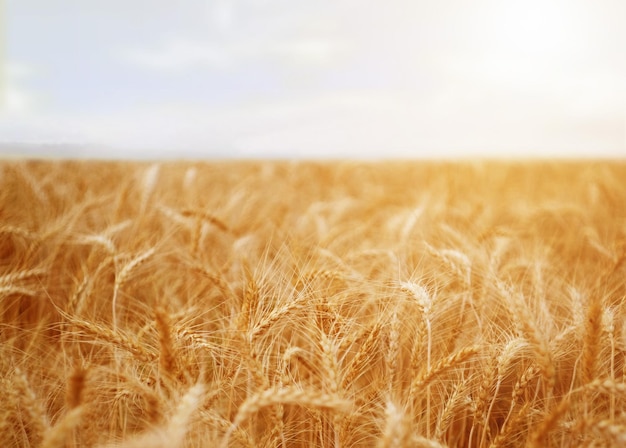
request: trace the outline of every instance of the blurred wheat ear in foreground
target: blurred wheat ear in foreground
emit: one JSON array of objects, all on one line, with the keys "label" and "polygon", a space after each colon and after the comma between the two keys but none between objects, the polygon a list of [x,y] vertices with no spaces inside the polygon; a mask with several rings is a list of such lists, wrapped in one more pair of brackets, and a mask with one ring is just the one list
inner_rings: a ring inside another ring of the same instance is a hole
[{"label": "blurred wheat ear in foreground", "polygon": [[14,161],[0,163],[0,439],[6,447],[40,446],[48,447],[519,447],[624,446],[626,439],[626,163],[616,162],[335,163],[239,162],[141,164],[135,163]]}]

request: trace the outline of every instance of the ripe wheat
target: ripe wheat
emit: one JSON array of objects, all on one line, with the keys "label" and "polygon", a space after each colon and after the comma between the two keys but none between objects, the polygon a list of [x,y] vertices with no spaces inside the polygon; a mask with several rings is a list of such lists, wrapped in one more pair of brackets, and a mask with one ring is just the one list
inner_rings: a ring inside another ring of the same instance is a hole
[{"label": "ripe wheat", "polygon": [[160,163],[41,161],[0,162],[0,397],[0,439],[5,446],[82,447],[416,447],[621,446],[626,440],[626,211],[626,164],[622,162],[436,162],[316,163],[264,162]]}]

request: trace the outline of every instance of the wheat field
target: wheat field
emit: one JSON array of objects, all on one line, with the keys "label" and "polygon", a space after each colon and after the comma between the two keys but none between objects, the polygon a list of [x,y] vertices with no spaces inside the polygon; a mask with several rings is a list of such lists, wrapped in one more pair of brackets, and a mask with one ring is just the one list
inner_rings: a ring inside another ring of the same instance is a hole
[{"label": "wheat field", "polygon": [[4,447],[504,447],[624,446],[626,437],[626,162],[329,162],[243,161],[200,163],[156,163],[45,161],[18,160],[0,162],[0,438]]}]

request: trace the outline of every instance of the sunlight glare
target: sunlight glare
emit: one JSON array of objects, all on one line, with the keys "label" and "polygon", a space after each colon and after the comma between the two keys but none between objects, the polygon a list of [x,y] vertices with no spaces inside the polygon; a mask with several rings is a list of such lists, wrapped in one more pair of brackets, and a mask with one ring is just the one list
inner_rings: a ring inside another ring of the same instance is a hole
[{"label": "sunlight glare", "polygon": [[580,35],[577,31],[582,21],[580,14],[573,2],[554,1],[528,0],[524,2],[500,2],[492,7],[493,21],[493,27],[486,29],[487,46],[495,53],[499,54],[503,52],[538,58],[570,55],[575,54]]}]

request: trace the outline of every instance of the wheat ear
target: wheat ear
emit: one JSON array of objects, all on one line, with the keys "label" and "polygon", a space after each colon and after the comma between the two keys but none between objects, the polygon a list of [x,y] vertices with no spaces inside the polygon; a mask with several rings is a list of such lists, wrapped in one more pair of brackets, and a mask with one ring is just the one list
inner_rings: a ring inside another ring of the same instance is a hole
[{"label": "wheat ear", "polygon": [[76,367],[68,379],[66,394],[66,404],[69,409],[73,409],[82,404],[82,396],[86,380],[87,369],[81,367]]},{"label": "wheat ear", "polygon": [[191,209],[185,209],[181,211],[181,215],[188,218],[190,217],[194,217],[198,219],[203,220],[213,225],[218,228],[224,232],[229,232],[230,230],[228,226],[220,219],[213,215],[203,210]]},{"label": "wheat ear", "polygon": [[551,396],[556,380],[556,371],[549,346],[544,336],[537,327],[533,316],[528,308],[527,304],[523,301],[523,297],[519,297],[510,292],[506,286],[497,280],[498,289],[505,295],[507,302],[512,308],[512,316],[516,325],[522,334],[527,338],[531,345],[535,350],[539,367],[546,382],[546,390],[549,398]]},{"label": "wheat ear", "polygon": [[41,441],[44,436],[49,429],[50,425],[43,405],[32,388],[27,376],[18,368],[16,368],[16,375],[14,380],[15,396],[19,399],[20,405],[23,408],[28,419],[28,425],[32,432],[31,440],[36,443]]},{"label": "wheat ear", "polygon": [[[508,414],[502,425],[500,432],[496,438],[501,444],[513,427],[517,426],[515,422],[519,421],[521,409],[517,414],[513,420],[510,420],[517,402],[522,396],[528,387],[531,381],[539,372],[539,368],[534,365],[529,367],[515,383],[511,396],[511,402]],[[527,412],[530,405],[528,402],[523,405]]]},{"label": "wheat ear", "polygon": [[585,385],[584,389],[595,390],[611,395],[618,395],[626,398],[626,383],[619,383],[609,378],[603,379],[596,379]]},{"label": "wheat ear", "polygon": [[606,419],[595,423],[593,427],[599,431],[607,436],[607,438],[611,439],[615,445],[613,446],[624,446],[626,443],[626,425],[622,424],[615,423],[614,419]]},{"label": "wheat ear", "polygon": [[160,349],[159,358],[159,363],[161,371],[173,377],[176,375],[176,359],[169,318],[168,314],[163,307],[157,307],[155,311],[155,317],[156,325],[159,337],[159,345]]},{"label": "wheat ear", "polygon": [[72,409],[58,422],[54,426],[48,430],[44,436],[41,447],[44,448],[66,448],[66,444],[72,437],[74,428],[81,422],[81,418],[84,410],[83,406],[79,406]]},{"label": "wheat ear", "polygon": [[398,312],[396,308],[393,313],[391,318],[388,337],[387,350],[385,354],[385,361],[388,371],[390,393],[397,386],[398,372],[398,360],[400,353],[400,339],[401,331],[400,320],[398,317]]},{"label": "wheat ear", "polygon": [[43,275],[49,271],[43,268],[34,268],[32,269],[21,270],[5,274],[0,277],[0,285],[13,286],[14,283],[28,278],[36,276]]},{"label": "wheat ear", "polygon": [[192,417],[201,404],[205,389],[204,385],[200,384],[196,384],[190,388],[180,401],[173,415],[164,427],[158,427],[153,430],[130,439],[120,445],[119,444],[111,445],[110,448],[143,448],[147,447],[154,448],[179,448],[184,446],[185,438],[188,432]]},{"label": "wheat ear", "polygon": [[407,423],[405,415],[393,402],[389,400],[386,405],[385,414],[386,419],[385,426],[382,436],[379,440],[377,446],[379,448],[392,448],[406,446],[408,439],[409,432],[407,427]]},{"label": "wheat ear", "polygon": [[510,340],[503,348],[497,360],[496,376],[497,380],[490,404],[484,417],[484,424],[479,446],[485,446],[487,436],[491,429],[489,423],[492,411],[500,389],[501,384],[506,372],[506,368],[515,355],[515,354],[524,344],[524,340],[520,338],[516,338]]},{"label": "wheat ear", "polygon": [[589,384],[596,376],[596,368],[602,330],[602,314],[603,310],[601,302],[598,296],[594,294],[590,301],[586,317],[585,328],[585,333],[583,343],[582,376],[583,384]]},{"label": "wheat ear", "polygon": [[368,337],[361,346],[350,363],[346,373],[341,382],[341,386],[351,385],[353,381],[357,378],[363,365],[370,359],[371,353],[375,346],[382,328],[379,322],[370,331]]},{"label": "wheat ear", "polygon": [[66,316],[75,329],[81,330],[87,334],[129,352],[137,358],[143,361],[151,361],[156,359],[156,355],[147,351],[144,345],[118,331],[106,327],[95,322],[85,321],[68,316]]},{"label": "wheat ear", "polygon": [[452,355],[442,359],[432,366],[431,368],[415,378],[411,384],[410,389],[410,395],[415,396],[418,390],[422,389],[430,384],[433,380],[447,371],[461,364],[479,352],[480,348],[479,346],[469,346]]},{"label": "wheat ear", "polygon": [[275,309],[252,328],[250,333],[252,337],[258,337],[262,335],[283,317],[288,315],[293,311],[302,307],[302,305],[306,296],[302,294],[294,300],[287,303],[281,307]]},{"label": "wheat ear", "polygon": [[497,448],[504,444],[509,438],[515,430],[520,431],[520,427],[523,423],[527,416],[530,409],[530,404],[531,403],[527,402],[520,408],[516,415],[512,418],[507,418],[500,431],[496,437],[493,440],[489,446],[489,448]]},{"label": "wheat ear", "polygon": [[280,388],[272,388],[256,394],[245,400],[239,408],[237,413],[230,428],[226,434],[222,443],[222,447],[226,448],[229,438],[233,431],[254,414],[266,407],[281,403],[286,404],[329,410],[340,412],[348,412],[352,406],[351,402],[333,395],[328,394],[315,391],[304,390],[293,387]]},{"label": "wheat ear", "polygon": [[450,427],[457,412],[470,404],[469,399],[464,393],[467,392],[467,382],[461,382],[456,385],[452,393],[447,400],[436,425],[435,438],[440,440],[444,438]]},{"label": "wheat ear", "polygon": [[124,266],[115,276],[114,290],[112,302],[112,318],[113,328],[117,329],[117,300],[120,289],[130,276],[133,270],[137,268],[148,260],[155,252],[155,248],[151,248],[138,255]]},{"label": "wheat ear", "polygon": [[562,417],[569,409],[571,404],[569,396],[561,400],[561,401],[541,422],[533,433],[531,434],[529,446],[532,448],[539,448],[548,445],[547,441],[549,433],[557,424]]}]

